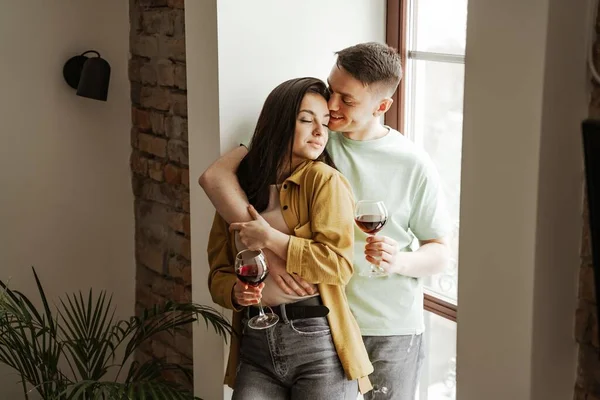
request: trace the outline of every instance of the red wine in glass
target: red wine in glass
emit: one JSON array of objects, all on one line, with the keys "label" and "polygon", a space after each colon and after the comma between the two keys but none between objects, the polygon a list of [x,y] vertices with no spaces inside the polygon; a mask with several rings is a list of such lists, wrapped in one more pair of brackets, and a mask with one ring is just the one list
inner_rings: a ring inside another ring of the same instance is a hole
[{"label": "red wine in glass", "polygon": [[364,232],[368,234],[373,235],[379,232],[385,225],[387,221],[387,215],[370,215],[360,215],[355,217],[355,221],[359,228]]},{"label": "red wine in glass", "polygon": [[251,286],[257,286],[264,281],[268,274],[268,271],[266,270],[261,271],[258,265],[254,264],[250,264],[246,265],[242,265],[237,269],[236,274],[241,281]]},{"label": "red wine in glass", "polygon": [[[370,235],[374,235],[380,231],[386,224],[388,217],[388,212],[383,202],[383,201],[360,200],[356,203],[355,212],[355,222],[362,231]],[[371,264],[369,270],[360,272],[359,275],[371,278],[374,277],[384,277],[389,274],[379,266]]]},{"label": "red wine in glass", "polygon": [[[241,281],[251,286],[257,286],[264,281],[268,274],[268,268],[266,258],[261,250],[251,250],[247,249],[241,251],[236,255],[235,262],[235,273]],[[255,329],[265,329],[273,326],[279,321],[279,317],[275,314],[271,313],[265,313],[261,301],[258,305],[259,310],[259,314],[248,321],[248,327]]]}]

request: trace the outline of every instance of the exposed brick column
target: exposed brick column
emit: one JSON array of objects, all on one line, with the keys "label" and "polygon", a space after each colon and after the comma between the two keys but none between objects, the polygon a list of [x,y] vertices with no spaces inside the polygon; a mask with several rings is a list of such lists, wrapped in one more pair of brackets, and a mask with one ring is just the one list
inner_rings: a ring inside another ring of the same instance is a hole
[{"label": "exposed brick column", "polygon": [[595,310],[596,304],[596,298],[594,286],[594,274],[592,266],[591,248],[587,207],[587,202],[585,202],[581,254],[581,265],[579,277],[578,306],[575,321],[575,334],[579,347],[576,388],[574,400],[600,400],[600,358],[598,336],[598,323]]},{"label": "exposed brick column", "polygon": [[[132,107],[131,154],[132,183],[135,201],[136,313],[143,307],[150,307],[167,299],[184,302],[191,300],[190,221],[186,78],[184,20],[184,0],[130,0],[130,41],[131,59],[129,65]],[[141,361],[151,356],[167,357],[168,361],[192,364],[192,338],[190,329],[185,335],[157,337],[135,356]]]}]

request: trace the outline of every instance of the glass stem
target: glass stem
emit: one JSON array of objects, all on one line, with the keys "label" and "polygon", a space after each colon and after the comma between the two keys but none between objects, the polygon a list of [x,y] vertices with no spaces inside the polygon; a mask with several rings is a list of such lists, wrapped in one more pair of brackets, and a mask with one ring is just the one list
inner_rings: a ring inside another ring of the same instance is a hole
[{"label": "glass stem", "polygon": [[[371,271],[375,273],[384,272],[383,268],[379,265],[373,264],[371,264]],[[376,233],[372,235],[373,237],[376,236]],[[373,257],[377,259],[379,258],[375,257]]]},{"label": "glass stem", "polygon": [[259,300],[258,306],[259,310],[259,318],[261,318],[265,317],[265,315],[264,310],[262,305],[262,301]]},{"label": "glass stem", "polygon": [[382,272],[384,271],[382,267],[374,264],[371,264],[372,272],[379,273],[377,272]]}]

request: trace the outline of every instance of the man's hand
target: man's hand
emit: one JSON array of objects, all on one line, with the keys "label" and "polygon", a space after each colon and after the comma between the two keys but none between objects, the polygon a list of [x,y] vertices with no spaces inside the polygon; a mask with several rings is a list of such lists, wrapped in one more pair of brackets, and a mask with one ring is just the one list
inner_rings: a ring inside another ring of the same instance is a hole
[{"label": "man's hand", "polygon": [[272,228],[266,220],[250,205],[248,210],[254,221],[249,222],[244,222],[232,223],[229,228],[230,232],[239,231],[239,237],[242,243],[250,250],[258,250],[266,248],[268,240],[273,233],[274,228]]},{"label": "man's hand", "polygon": [[365,247],[365,257],[367,261],[382,268],[388,272],[416,278],[431,276],[444,271],[448,265],[450,258],[450,250],[445,238],[432,239],[419,241],[420,245],[419,249],[413,252],[407,251],[400,251],[398,244],[395,240],[385,236],[372,236],[367,238],[367,243]]},{"label": "man's hand", "polygon": [[258,304],[262,296],[262,290],[264,287],[264,282],[257,286],[251,286],[243,282],[238,279],[234,287],[233,292],[234,302],[242,306],[248,306]]},{"label": "man's hand", "polygon": [[293,276],[286,271],[286,262],[272,252],[268,250],[263,249],[267,257],[269,271],[269,275],[273,278],[274,281],[286,294],[291,295],[306,296],[316,293],[316,285],[307,282],[299,276],[295,275]]},{"label": "man's hand", "polygon": [[379,266],[387,272],[390,273],[402,273],[401,257],[402,253],[398,249],[398,244],[395,240],[385,236],[369,236],[367,239],[365,249],[365,259],[372,264]]}]

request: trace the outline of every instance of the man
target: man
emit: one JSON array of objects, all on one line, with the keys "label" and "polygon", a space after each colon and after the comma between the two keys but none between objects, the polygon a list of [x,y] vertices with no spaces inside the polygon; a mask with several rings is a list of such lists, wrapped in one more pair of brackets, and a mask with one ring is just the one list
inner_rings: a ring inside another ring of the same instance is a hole
[{"label": "man", "polygon": [[[384,201],[389,213],[388,221],[380,235],[369,237],[356,228],[355,235],[355,273],[346,289],[347,297],[358,324],[375,371],[370,377],[375,389],[365,395],[365,399],[387,399],[414,400],[424,354],[422,334],[424,330],[422,278],[442,271],[448,263],[449,250],[443,238],[451,229],[444,207],[442,191],[436,170],[426,153],[398,132],[382,124],[381,120],[392,104],[392,95],[397,89],[402,73],[399,55],[394,49],[379,43],[362,43],[337,52],[337,60],[328,78],[331,96],[328,106],[330,111],[330,136],[327,149],[337,167],[351,183],[356,200],[370,199]],[[235,177],[235,170],[248,150],[240,146],[219,159],[200,177],[200,183],[221,215],[230,223],[251,220],[247,210],[247,201]],[[271,272],[282,289],[302,295],[311,294],[314,289],[309,283],[287,273],[274,257],[270,255]],[[369,262],[381,266],[390,275],[380,278],[361,277],[360,272],[369,269]],[[414,252],[411,246],[416,237],[420,247]]]}]

